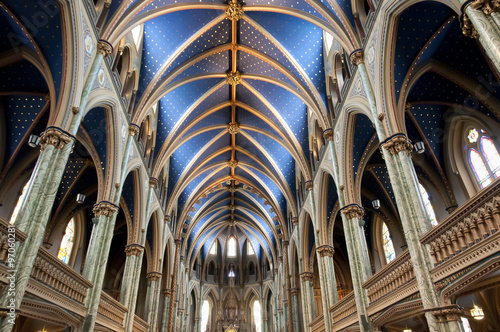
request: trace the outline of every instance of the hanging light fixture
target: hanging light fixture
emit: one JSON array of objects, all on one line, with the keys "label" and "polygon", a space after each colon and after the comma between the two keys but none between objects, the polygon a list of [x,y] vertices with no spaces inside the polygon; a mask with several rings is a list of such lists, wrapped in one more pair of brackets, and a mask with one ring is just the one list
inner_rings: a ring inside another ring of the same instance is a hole
[{"label": "hanging light fixture", "polygon": [[376,199],[372,201],[372,204],[373,208],[378,210],[380,207],[380,200]]},{"label": "hanging light fixture", "polygon": [[482,308],[483,307],[477,306],[473,301],[473,308],[470,309],[471,316],[475,319],[478,320],[482,320],[484,317],[484,312]]},{"label": "hanging light fixture", "polygon": [[84,194],[79,193],[78,195],[77,193],[76,201],[78,204],[82,204],[85,201],[86,197]]},{"label": "hanging light fixture", "polygon": [[405,332],[411,332],[413,331],[409,328],[407,327],[402,331]]},{"label": "hanging light fixture", "polygon": [[415,151],[419,154],[423,154],[421,153],[425,152],[425,146],[423,142],[422,141],[418,141],[417,142],[416,141],[414,145]]},{"label": "hanging light fixture", "polygon": [[29,139],[28,140],[28,145],[33,148],[37,146],[39,143],[39,136],[35,135],[30,135]]}]

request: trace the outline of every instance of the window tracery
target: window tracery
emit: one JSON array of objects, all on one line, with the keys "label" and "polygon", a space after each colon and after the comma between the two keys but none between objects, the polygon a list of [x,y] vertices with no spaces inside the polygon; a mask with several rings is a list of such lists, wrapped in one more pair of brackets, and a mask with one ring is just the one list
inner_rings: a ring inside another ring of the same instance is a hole
[{"label": "window tracery", "polygon": [[68,264],[74,243],[74,221],[72,217],[68,223],[65,230],[65,233],[62,239],[59,251],[58,252],[57,258],[63,262],[67,264]]},{"label": "window tracery", "polygon": [[392,239],[389,230],[385,222],[382,225],[382,232],[383,246],[386,259],[386,263],[390,263],[391,261],[395,259],[396,256],[394,247]]},{"label": "window tracery", "polygon": [[230,257],[236,257],[236,241],[234,237],[231,237],[228,242],[228,247],[227,256]]},{"label": "window tracery", "polygon": [[466,138],[467,143],[466,148],[467,152],[468,163],[473,174],[481,189],[487,186],[500,175],[500,155],[492,140],[487,136],[485,131],[481,129],[472,128],[468,130]]}]

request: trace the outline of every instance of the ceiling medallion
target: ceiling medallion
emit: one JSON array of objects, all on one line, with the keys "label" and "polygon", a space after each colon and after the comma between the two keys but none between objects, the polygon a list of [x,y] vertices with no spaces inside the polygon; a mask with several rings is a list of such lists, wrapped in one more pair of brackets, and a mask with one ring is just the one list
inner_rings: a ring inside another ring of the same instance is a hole
[{"label": "ceiling medallion", "polygon": [[227,77],[226,80],[227,84],[232,85],[237,85],[241,83],[241,74],[239,71],[233,72],[232,71],[227,73]]},{"label": "ceiling medallion", "polygon": [[228,124],[228,130],[230,134],[238,134],[240,129],[239,128],[239,123],[235,122],[233,122]]},{"label": "ceiling medallion", "polygon": [[228,160],[228,162],[227,163],[229,168],[236,168],[238,165],[238,160]]},{"label": "ceiling medallion", "polygon": [[228,5],[225,11],[226,14],[226,18],[232,21],[237,21],[241,18],[242,18],[244,11],[241,5],[241,4],[238,3],[234,1],[231,1]]}]

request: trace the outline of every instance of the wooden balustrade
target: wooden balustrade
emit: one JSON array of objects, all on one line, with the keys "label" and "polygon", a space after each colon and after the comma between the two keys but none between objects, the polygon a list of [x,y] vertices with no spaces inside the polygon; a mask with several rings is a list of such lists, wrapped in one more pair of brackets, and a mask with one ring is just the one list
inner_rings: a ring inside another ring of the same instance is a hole
[{"label": "wooden balustrade", "polygon": [[311,332],[320,332],[324,331],[325,326],[324,321],[324,316],[322,315],[320,315],[313,319],[309,325],[311,329]]},{"label": "wooden balustrade", "polygon": [[331,306],[329,310],[331,314],[332,322],[334,326],[343,320],[351,316],[355,320],[357,320],[357,316],[356,313],[357,311],[355,299],[353,290],[351,291],[340,300],[332,306]]},{"label": "wooden balustrade", "polygon": [[500,230],[500,177],[472,198],[446,218],[420,239],[422,243],[430,246],[430,252],[434,259],[435,267],[459,254],[464,252],[470,248],[478,246],[492,235],[496,233]]},{"label": "wooden balustrade", "polygon": [[363,286],[367,290],[367,294],[369,299],[370,305],[386,295],[390,294],[399,288],[414,280],[414,274],[413,267],[408,250],[406,250],[398,256],[364,283]]},{"label": "wooden balustrade", "polygon": [[98,309],[98,313],[103,316],[110,319],[115,322],[122,326],[125,315],[128,311],[128,309],[108,294],[102,291]]},{"label": "wooden balustrade", "polygon": [[136,332],[147,332],[148,328],[149,328],[149,324],[139,317],[140,316],[135,315],[134,320],[133,327],[133,331]]}]

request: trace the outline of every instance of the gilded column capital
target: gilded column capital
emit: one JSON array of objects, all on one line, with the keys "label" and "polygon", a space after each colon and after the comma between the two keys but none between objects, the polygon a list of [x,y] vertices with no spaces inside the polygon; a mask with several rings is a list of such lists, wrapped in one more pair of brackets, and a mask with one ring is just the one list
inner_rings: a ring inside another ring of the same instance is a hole
[{"label": "gilded column capital", "polygon": [[498,12],[500,9],[500,0],[475,0],[465,4],[463,10],[465,13],[465,9],[469,6],[473,8],[474,9],[482,11],[485,15],[489,15],[494,12]]},{"label": "gilded column capital", "polygon": [[293,224],[298,224],[299,220],[298,217],[292,217],[291,221],[292,221]]},{"label": "gilded column capital", "polygon": [[93,210],[95,217],[98,217],[102,215],[108,217],[112,217],[114,213],[118,211],[119,207],[112,203],[107,201],[102,201],[94,205]]},{"label": "gilded column capital", "polygon": [[142,245],[136,244],[130,244],[125,247],[125,250],[126,256],[130,256],[135,255],[133,256],[138,256],[144,251],[144,247]]},{"label": "gilded column capital", "polygon": [[[238,160],[228,160],[227,164],[229,168],[236,168],[238,165]],[[232,187],[233,189],[235,188],[233,187]]]},{"label": "gilded column capital", "polygon": [[305,184],[305,187],[306,191],[311,191],[313,188],[313,183],[310,179],[309,181],[307,181],[303,184]]},{"label": "gilded column capital", "polygon": [[357,204],[351,204],[346,206],[340,210],[345,216],[346,214],[347,219],[353,219],[355,218],[362,219],[364,215],[364,210],[362,207]]},{"label": "gilded column capital", "polygon": [[129,136],[135,136],[139,134],[140,128],[137,124],[130,124],[128,129],[129,131]]},{"label": "gilded column capital", "polygon": [[463,34],[468,37],[476,39],[479,38],[479,34],[472,23],[468,16],[464,13],[463,13],[460,18],[460,23],[462,31]]},{"label": "gilded column capital", "polygon": [[157,181],[159,180],[153,177],[150,177],[149,182],[150,187],[154,189],[155,188],[157,187],[159,181]]},{"label": "gilded column capital", "polygon": [[67,144],[71,142],[75,139],[74,136],[57,127],[48,127],[42,134],[40,138],[40,142],[39,143],[43,152],[47,145],[52,145],[57,149],[61,149]]},{"label": "gilded column capital", "polygon": [[97,46],[97,53],[103,55],[103,57],[106,57],[113,53],[113,48],[111,44],[110,43],[102,39],[98,41]]},{"label": "gilded column capital", "polygon": [[162,275],[162,273],[158,272],[151,272],[146,275],[146,279],[149,281],[159,281],[161,279]]},{"label": "gilded column capital", "polygon": [[364,54],[363,50],[359,49],[354,51],[353,51],[349,57],[351,62],[354,66],[357,66],[364,63]]},{"label": "gilded column capital", "polygon": [[238,134],[240,130],[238,122],[232,122],[228,124],[228,132],[231,134]]},{"label": "gilded column capital", "polygon": [[389,151],[393,156],[403,151],[407,153],[409,157],[413,149],[413,146],[408,138],[404,134],[398,133],[388,138],[380,144],[381,147]]},{"label": "gilded column capital", "polygon": [[166,223],[170,222],[172,218],[171,217],[170,215],[166,215],[164,218],[164,220]]},{"label": "gilded column capital", "polygon": [[324,245],[317,247],[316,250],[320,255],[322,257],[326,256],[333,257],[333,255],[335,252],[334,248],[331,246],[327,245]]},{"label": "gilded column capital", "polygon": [[239,71],[233,72],[231,71],[227,73],[226,82],[227,84],[232,85],[237,85],[241,83],[241,74]]},{"label": "gilded column capital", "polygon": [[313,281],[314,274],[311,272],[303,272],[298,275],[303,279],[301,280],[308,281]]},{"label": "gilded column capital", "polygon": [[238,21],[243,16],[244,12],[243,8],[242,8],[241,4],[238,3],[234,1],[231,1],[226,8],[225,12],[226,16],[226,18],[232,21]]},{"label": "gilded column capital", "polygon": [[323,133],[323,136],[326,141],[332,141],[333,139],[333,129],[331,128],[326,129]]}]

